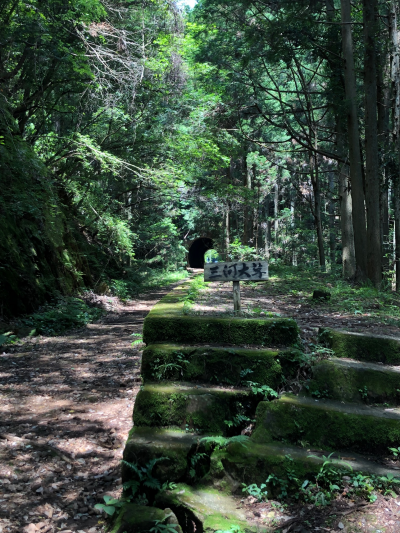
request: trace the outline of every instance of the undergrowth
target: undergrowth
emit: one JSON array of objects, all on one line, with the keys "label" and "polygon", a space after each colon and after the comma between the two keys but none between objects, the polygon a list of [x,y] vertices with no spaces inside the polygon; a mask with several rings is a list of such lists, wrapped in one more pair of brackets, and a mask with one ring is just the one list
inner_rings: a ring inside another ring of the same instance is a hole
[{"label": "undergrowth", "polygon": [[29,328],[31,335],[39,334],[50,335],[56,335],[71,329],[85,326],[87,324],[100,318],[104,312],[101,309],[90,307],[81,299],[73,297],[61,297],[54,303],[43,306],[39,311],[33,314],[20,318],[17,323],[20,326]]},{"label": "undergrowth", "polygon": [[128,299],[150,290],[157,289],[181,280],[189,276],[185,269],[178,270],[160,269],[147,267],[138,269],[128,269],[123,279],[114,279],[109,282],[109,290],[113,296],[117,296],[122,300]]},{"label": "undergrowth", "polygon": [[[378,290],[369,283],[357,284],[347,281],[342,278],[340,269],[335,269],[328,273],[322,273],[318,270],[299,267],[275,266],[271,267],[269,282],[264,285],[262,290],[272,295],[286,295],[295,297],[306,304],[334,312],[368,316],[379,320],[390,325],[400,325],[400,295],[391,290],[391,285],[384,281]],[[331,297],[329,301],[313,300],[312,295],[314,290],[330,291]]]},{"label": "undergrowth", "polygon": [[361,497],[372,503],[376,501],[378,493],[388,496],[396,497],[400,489],[400,480],[389,473],[387,476],[365,475],[360,472],[354,472],[350,465],[344,466],[332,457],[333,453],[328,456],[323,456],[323,462],[318,473],[305,479],[301,479],[297,476],[294,466],[294,461],[290,455],[286,455],[284,463],[285,469],[285,474],[280,476],[271,473],[262,485],[252,484],[248,485],[242,484],[242,491],[256,498],[260,501],[268,499],[268,492],[281,500],[290,499],[299,500],[319,506],[326,506],[339,495],[346,496],[351,499],[355,496]]},{"label": "undergrowth", "polygon": [[204,282],[202,274],[198,276],[196,276],[190,284],[186,294],[183,298],[184,304],[183,313],[188,314],[192,306],[197,300],[201,290],[206,289],[209,283]]}]

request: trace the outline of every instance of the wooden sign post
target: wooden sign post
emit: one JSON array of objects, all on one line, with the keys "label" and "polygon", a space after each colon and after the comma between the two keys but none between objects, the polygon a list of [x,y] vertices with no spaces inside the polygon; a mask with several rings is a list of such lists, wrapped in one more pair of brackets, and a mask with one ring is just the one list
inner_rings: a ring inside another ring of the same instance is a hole
[{"label": "wooden sign post", "polygon": [[233,292],[234,310],[236,314],[241,310],[240,291],[240,281],[261,281],[268,280],[268,263],[265,261],[253,261],[249,262],[214,263],[205,264],[204,271],[204,282],[224,282],[233,281]]}]

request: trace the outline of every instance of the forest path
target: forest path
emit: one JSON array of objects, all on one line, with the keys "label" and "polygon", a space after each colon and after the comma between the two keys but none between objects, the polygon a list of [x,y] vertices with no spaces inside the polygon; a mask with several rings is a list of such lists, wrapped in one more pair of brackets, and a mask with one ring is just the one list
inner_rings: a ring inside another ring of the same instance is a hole
[{"label": "forest path", "polygon": [[132,408],[140,383],[140,352],[132,346],[134,333],[141,334],[145,317],[154,304],[177,283],[164,289],[159,289],[123,304],[114,298],[105,298],[107,306],[113,309],[99,322],[61,336],[31,338],[21,346],[10,347],[0,355],[0,532],[48,533],[56,531],[94,533],[102,528],[98,524],[99,517],[92,507],[101,501],[103,494],[120,494],[120,462],[125,442],[132,425]]}]

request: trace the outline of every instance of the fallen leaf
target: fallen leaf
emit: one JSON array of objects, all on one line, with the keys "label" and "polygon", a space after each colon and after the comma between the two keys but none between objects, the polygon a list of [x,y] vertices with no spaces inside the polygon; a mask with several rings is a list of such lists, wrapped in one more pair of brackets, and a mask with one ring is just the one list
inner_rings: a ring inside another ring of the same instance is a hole
[{"label": "fallen leaf", "polygon": [[37,531],[36,525],[32,523],[30,523],[30,524],[24,527],[23,530],[24,533],[33,533]]}]

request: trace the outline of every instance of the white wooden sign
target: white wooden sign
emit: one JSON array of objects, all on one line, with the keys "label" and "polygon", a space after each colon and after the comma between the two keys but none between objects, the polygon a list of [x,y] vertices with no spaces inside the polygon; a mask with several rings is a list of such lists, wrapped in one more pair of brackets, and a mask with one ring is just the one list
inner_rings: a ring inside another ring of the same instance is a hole
[{"label": "white wooden sign", "polygon": [[268,262],[264,261],[248,261],[246,262],[214,263],[206,263],[204,267],[204,281],[208,282],[219,281],[217,282],[240,281],[261,281],[268,280]]}]

